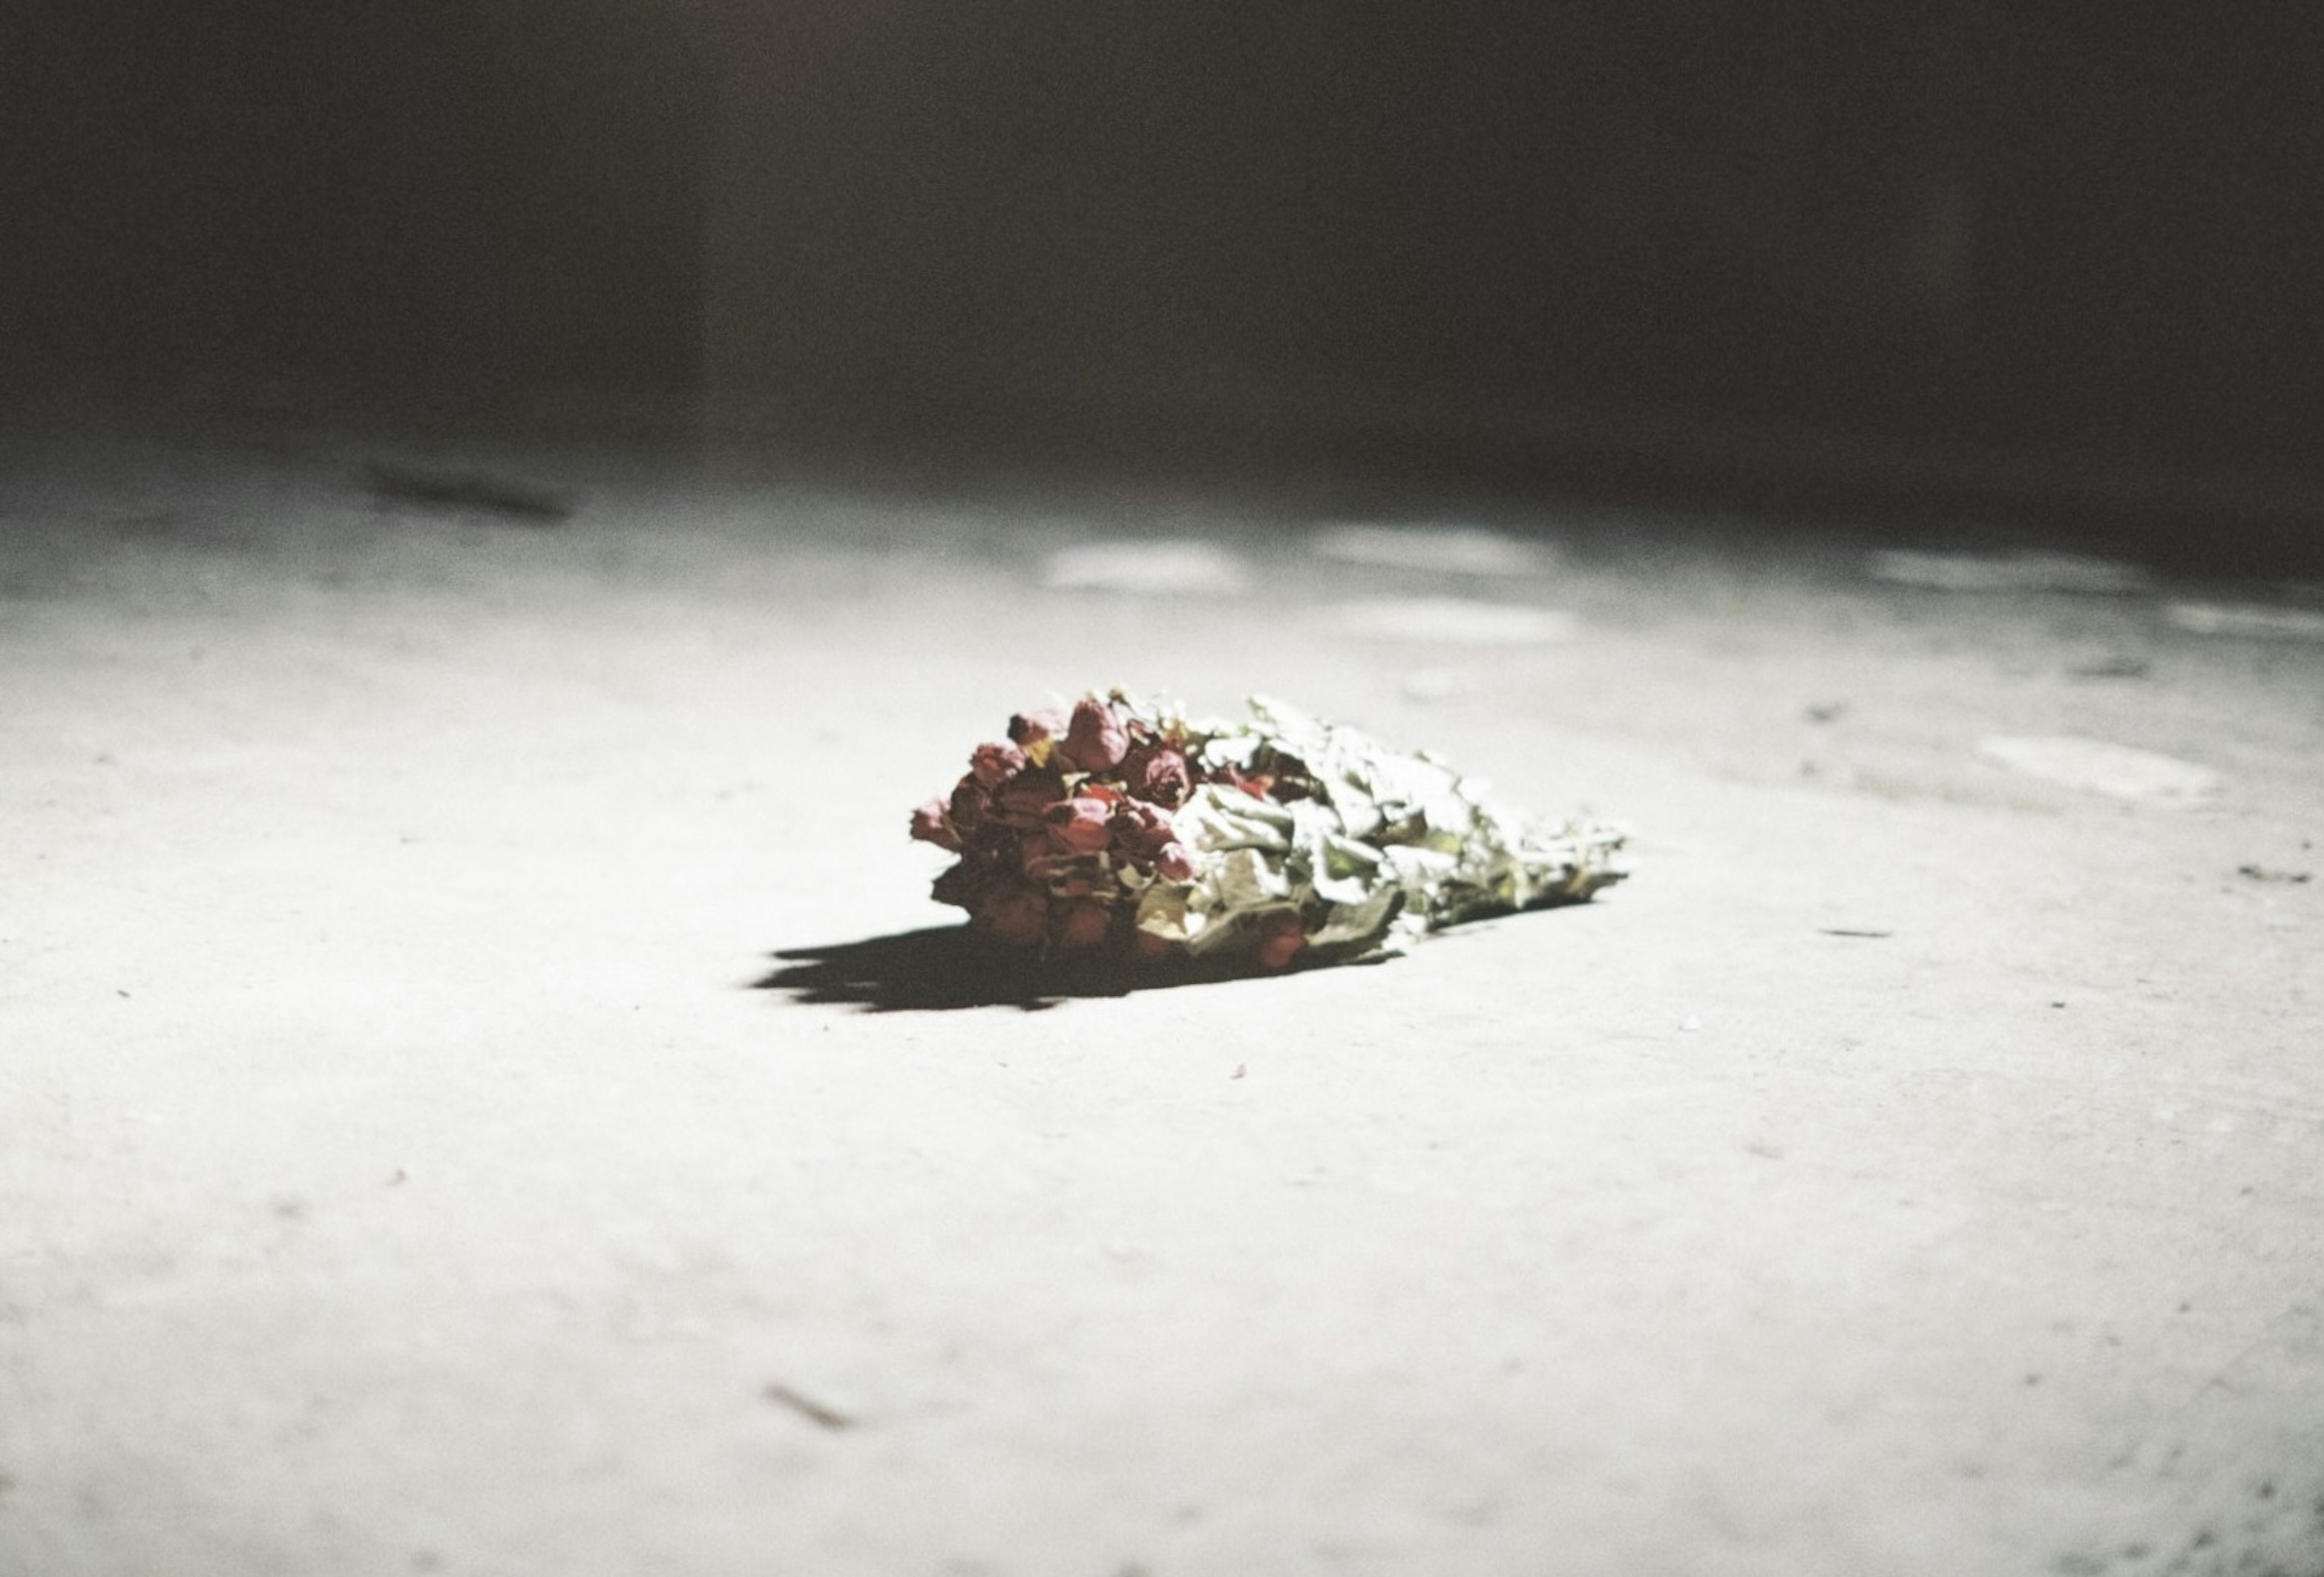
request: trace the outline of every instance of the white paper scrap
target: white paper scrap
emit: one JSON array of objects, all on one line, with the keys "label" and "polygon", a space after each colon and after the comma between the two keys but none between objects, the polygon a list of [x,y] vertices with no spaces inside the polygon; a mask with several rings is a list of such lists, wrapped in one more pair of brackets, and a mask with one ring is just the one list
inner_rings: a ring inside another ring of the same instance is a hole
[{"label": "white paper scrap", "polygon": [[2165,621],[2174,628],[2200,635],[2324,641],[2324,611],[2259,605],[2235,605],[2182,602],[2171,604],[2164,609]]},{"label": "white paper scrap", "polygon": [[1372,599],[1342,604],[1331,611],[1333,624],[1342,632],[1372,639],[1478,646],[1551,644],[1572,639],[1576,627],[1572,616],[1562,611],[1466,599],[1443,597]]},{"label": "white paper scrap", "polygon": [[1197,540],[1164,540],[1090,542],[1056,551],[1046,563],[1041,581],[1047,588],[1133,594],[1237,595],[1249,590],[1250,577],[1240,559],[1213,544]]},{"label": "white paper scrap", "polygon": [[1554,566],[1554,555],[1547,547],[1488,530],[1471,527],[1347,525],[1317,531],[1312,542],[1314,552],[1326,558],[1371,567],[1481,576],[1537,574]]},{"label": "white paper scrap", "polygon": [[2224,783],[2219,774],[2201,765],[2146,750],[2072,736],[1991,736],[1978,742],[1978,753],[2007,768],[2043,780],[2126,800],[2158,805],[2186,805],[2217,793]]}]

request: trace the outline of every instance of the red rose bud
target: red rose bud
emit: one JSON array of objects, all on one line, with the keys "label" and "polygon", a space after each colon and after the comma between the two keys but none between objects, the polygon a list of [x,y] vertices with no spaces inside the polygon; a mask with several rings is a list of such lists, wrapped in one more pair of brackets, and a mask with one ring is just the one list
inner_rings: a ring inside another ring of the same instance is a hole
[{"label": "red rose bud", "polygon": [[972,757],[971,776],[987,789],[998,788],[1004,781],[1024,769],[1028,763],[1023,752],[1012,745],[988,743],[979,746]]},{"label": "red rose bud", "polygon": [[1042,941],[1047,930],[1047,897],[1036,888],[1012,885],[994,889],[983,896],[971,918],[970,926],[1004,943],[1019,945],[1033,945]]},{"label": "red rose bud", "polygon": [[1057,945],[1064,949],[1088,949],[1102,945],[1107,938],[1111,926],[1111,913],[1104,905],[1084,899],[1072,902],[1063,908],[1057,932]]},{"label": "red rose bud", "polygon": [[1084,698],[1074,708],[1061,753],[1082,771],[1094,772],[1110,770],[1120,762],[1130,747],[1127,733],[1109,706],[1093,698]]},{"label": "red rose bud", "polygon": [[1038,741],[1054,738],[1065,733],[1066,723],[1063,715],[1050,708],[1012,715],[1008,729],[1010,740],[1019,746],[1028,746]]},{"label": "red rose bud", "polygon": [[1300,918],[1296,912],[1281,911],[1266,917],[1261,925],[1261,938],[1257,954],[1258,962],[1265,968],[1274,970],[1285,968],[1307,944]]},{"label": "red rose bud", "polygon": [[959,853],[963,847],[962,841],[951,825],[945,806],[942,801],[932,800],[915,810],[911,822],[911,835],[914,839],[929,842],[954,853]]},{"label": "red rose bud", "polygon": [[1162,879],[1173,881],[1184,881],[1191,879],[1195,869],[1190,852],[1183,844],[1174,841],[1164,845],[1154,857],[1154,872]]},{"label": "red rose bud", "polygon": [[1104,850],[1111,841],[1110,808],[1103,801],[1092,798],[1074,798],[1048,806],[1044,816],[1052,835],[1068,848],[1078,853],[1093,853]]}]

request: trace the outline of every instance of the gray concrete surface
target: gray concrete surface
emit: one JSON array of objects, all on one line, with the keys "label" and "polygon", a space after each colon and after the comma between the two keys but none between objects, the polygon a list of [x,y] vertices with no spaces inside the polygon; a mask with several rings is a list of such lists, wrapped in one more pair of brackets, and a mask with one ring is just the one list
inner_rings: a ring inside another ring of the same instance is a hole
[{"label": "gray concrete surface", "polygon": [[[352,445],[233,449],[11,440],[0,460],[0,1572],[32,1574],[744,1573],[2154,1573],[2324,1572],[2324,644],[2201,633],[2168,615],[2174,598],[2250,599],[2252,587],[1942,591],[1876,581],[1845,543],[1665,518],[1538,514],[1554,568],[1484,581],[1318,559],[1297,522],[1191,494],[881,496],[584,454],[481,456],[574,491],[578,512],[552,525],[370,497]],[[1117,680],[1223,711],[1257,688],[1448,755],[1536,810],[1589,807],[1635,825],[1634,880],[1592,905],[1476,927],[1386,966],[1018,1006],[872,1011],[770,957],[945,925],[903,820],[1014,707]],[[1154,532],[1214,539],[1251,564],[1257,592],[1219,602],[1042,589],[1043,557],[1087,540]],[[1346,634],[1334,604],[1397,595],[1482,596],[1572,614],[1563,643],[1462,647]],[[2216,793],[2161,804],[2047,781],[1978,750],[1993,735],[2081,737],[2162,752],[2218,773]]]}]

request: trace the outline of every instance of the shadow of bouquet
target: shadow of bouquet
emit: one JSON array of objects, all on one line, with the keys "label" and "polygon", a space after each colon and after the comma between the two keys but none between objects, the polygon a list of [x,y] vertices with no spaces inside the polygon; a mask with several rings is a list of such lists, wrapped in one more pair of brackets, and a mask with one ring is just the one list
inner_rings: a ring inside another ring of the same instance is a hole
[{"label": "shadow of bouquet", "polygon": [[964,925],[927,928],[847,942],[784,949],[773,954],[778,966],[753,983],[755,989],[783,991],[802,1004],[855,1005],[873,1011],[946,1010],[991,1007],[1041,1010],[1070,999],[1122,997],[1132,991],[1277,977],[1302,970],[1303,963],[1271,970],[1247,957],[1200,959],[1179,957],[1141,959],[1094,952],[1048,954],[995,940]]}]

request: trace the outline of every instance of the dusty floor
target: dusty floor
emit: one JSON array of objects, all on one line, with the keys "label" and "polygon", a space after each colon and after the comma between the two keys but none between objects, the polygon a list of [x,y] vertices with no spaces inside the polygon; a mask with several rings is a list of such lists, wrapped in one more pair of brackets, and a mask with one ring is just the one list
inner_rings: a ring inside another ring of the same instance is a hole
[{"label": "dusty floor", "polygon": [[[1870,576],[1862,548],[1665,517],[1505,517],[1554,558],[1481,576],[1319,558],[1303,524],[1192,496],[881,498],[581,454],[484,457],[571,490],[563,522],[375,497],[350,446],[237,449],[16,441],[0,457],[0,1572],[28,1574],[502,1573],[2324,1573],[2324,651],[2289,592],[2260,627],[2207,613],[2259,587],[1942,590]],[[1594,903],[1459,932],[1388,966],[1022,1005],[917,1006],[880,939],[947,923],[903,820],[1013,708],[1116,680],[1227,711],[1255,688],[1448,755],[1539,811],[1590,807],[1635,825],[1634,879]],[[1056,550],[1137,534],[1207,539],[1238,556],[1247,595],[1130,598],[1041,584]],[[1342,604],[1392,596],[1476,598],[1571,615],[1567,639],[1499,645],[1361,634]],[[2208,768],[2214,783],[2053,782],[1990,737],[2108,741]]]}]

